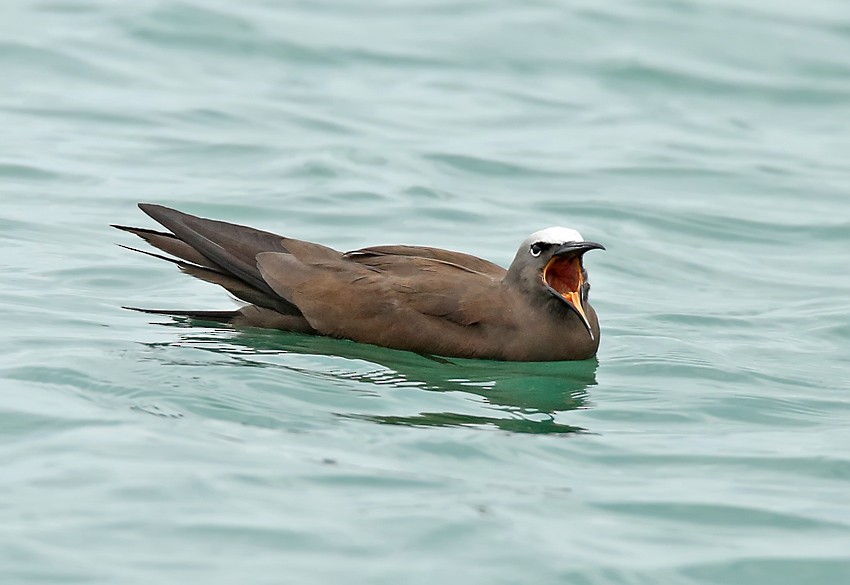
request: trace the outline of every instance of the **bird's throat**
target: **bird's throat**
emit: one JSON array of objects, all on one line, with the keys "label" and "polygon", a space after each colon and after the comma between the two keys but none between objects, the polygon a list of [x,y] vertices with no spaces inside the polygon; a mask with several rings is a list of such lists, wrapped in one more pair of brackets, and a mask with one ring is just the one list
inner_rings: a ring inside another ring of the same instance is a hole
[{"label": "bird's throat", "polygon": [[554,256],[548,263],[544,269],[543,274],[543,280],[552,288],[561,295],[569,299],[568,294],[573,293],[578,294],[584,281],[582,264],[579,256]]}]

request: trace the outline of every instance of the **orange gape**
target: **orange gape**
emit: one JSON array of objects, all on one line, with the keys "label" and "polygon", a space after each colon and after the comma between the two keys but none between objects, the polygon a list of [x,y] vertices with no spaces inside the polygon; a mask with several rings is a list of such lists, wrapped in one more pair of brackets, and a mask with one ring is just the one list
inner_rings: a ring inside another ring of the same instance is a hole
[{"label": "orange gape", "polygon": [[543,274],[544,281],[572,304],[586,322],[587,318],[581,302],[581,287],[584,283],[583,271],[580,258],[576,256],[569,257],[555,256],[549,262],[545,268]]},{"label": "orange gape", "polygon": [[583,281],[581,261],[577,256],[568,257],[558,256],[554,256],[549,262],[544,270],[544,279],[550,286],[563,295],[567,292],[578,292]]}]

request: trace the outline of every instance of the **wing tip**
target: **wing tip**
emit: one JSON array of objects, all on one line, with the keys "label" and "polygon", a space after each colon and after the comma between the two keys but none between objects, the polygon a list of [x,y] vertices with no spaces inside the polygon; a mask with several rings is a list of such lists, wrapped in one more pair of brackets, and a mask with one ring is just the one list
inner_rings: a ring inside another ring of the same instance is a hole
[{"label": "wing tip", "polygon": [[159,204],[141,202],[137,204],[139,209],[157,222],[162,223],[160,220],[170,214],[182,214],[179,211]]}]

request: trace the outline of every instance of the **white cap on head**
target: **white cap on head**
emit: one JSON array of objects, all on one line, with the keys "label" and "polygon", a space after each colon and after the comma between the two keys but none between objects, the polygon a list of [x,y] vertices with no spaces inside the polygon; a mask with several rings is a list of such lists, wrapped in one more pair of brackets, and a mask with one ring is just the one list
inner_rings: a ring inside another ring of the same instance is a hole
[{"label": "white cap on head", "polygon": [[537,231],[532,234],[523,242],[523,246],[528,246],[537,242],[549,244],[562,244],[570,242],[579,242],[584,241],[583,236],[577,230],[564,227],[557,226],[550,227]]}]

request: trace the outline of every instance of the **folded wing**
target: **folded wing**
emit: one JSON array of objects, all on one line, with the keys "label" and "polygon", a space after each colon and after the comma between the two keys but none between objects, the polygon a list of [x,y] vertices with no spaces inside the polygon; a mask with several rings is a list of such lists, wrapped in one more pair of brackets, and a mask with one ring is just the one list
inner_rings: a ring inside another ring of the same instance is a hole
[{"label": "folded wing", "polygon": [[503,321],[498,300],[501,289],[498,279],[441,260],[411,256],[391,259],[383,258],[380,266],[353,261],[348,255],[335,260],[305,261],[299,254],[261,253],[258,257],[258,267],[265,281],[279,294],[297,306],[313,328],[323,334],[420,352],[473,357],[491,349],[480,344],[482,324],[497,325]]}]

